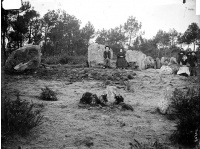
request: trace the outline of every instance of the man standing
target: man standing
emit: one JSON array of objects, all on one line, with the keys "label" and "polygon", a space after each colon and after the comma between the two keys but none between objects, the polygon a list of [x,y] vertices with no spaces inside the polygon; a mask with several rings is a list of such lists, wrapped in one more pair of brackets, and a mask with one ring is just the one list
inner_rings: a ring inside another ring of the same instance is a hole
[{"label": "man standing", "polygon": [[105,46],[105,49],[103,57],[104,55],[104,68],[110,68],[110,62],[111,56],[110,47],[109,46]]},{"label": "man standing", "polygon": [[192,76],[196,76],[197,74],[196,70],[197,62],[197,58],[195,53],[194,50],[191,54],[189,62],[190,66],[191,77]]}]

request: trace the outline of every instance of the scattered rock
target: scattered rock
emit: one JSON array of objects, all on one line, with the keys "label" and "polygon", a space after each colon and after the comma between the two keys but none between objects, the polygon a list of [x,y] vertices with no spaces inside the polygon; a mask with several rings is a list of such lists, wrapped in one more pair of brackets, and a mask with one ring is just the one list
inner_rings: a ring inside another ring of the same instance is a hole
[{"label": "scattered rock", "polygon": [[92,103],[95,97],[96,98],[98,97],[93,94],[89,92],[86,92],[86,94],[85,92],[80,100],[80,103],[85,104],[92,104]]},{"label": "scattered rock", "polygon": [[127,78],[130,79],[134,79],[133,75],[129,74],[128,74]]},{"label": "scattered rock", "polygon": [[[89,92],[87,92],[83,94],[82,98],[81,98],[79,103],[83,104],[87,104],[95,106],[96,105],[106,106],[107,101],[108,102],[107,98],[107,94],[105,94],[101,95],[98,99],[97,95]],[[78,106],[81,107],[81,105]]]},{"label": "scattered rock", "polygon": [[115,100],[114,104],[119,104],[123,102],[124,102],[124,98],[120,95],[116,95],[115,93],[115,98],[114,96]]},{"label": "scattered rock", "polygon": [[120,122],[120,127],[124,127],[126,125],[125,122]]},{"label": "scattered rock", "polygon": [[121,107],[121,110],[129,110],[134,111],[133,107],[129,104],[123,103],[124,102],[120,103]]}]

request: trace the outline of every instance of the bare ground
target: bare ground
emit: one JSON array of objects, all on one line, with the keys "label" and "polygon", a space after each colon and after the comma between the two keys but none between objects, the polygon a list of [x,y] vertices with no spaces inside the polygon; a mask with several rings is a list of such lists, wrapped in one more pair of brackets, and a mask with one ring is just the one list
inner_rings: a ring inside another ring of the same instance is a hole
[{"label": "bare ground", "polygon": [[[17,135],[10,139],[5,146],[9,149],[16,149],[20,146],[24,149],[82,149],[86,148],[97,149],[128,149],[132,147],[128,143],[134,143],[134,139],[141,143],[158,141],[167,148],[178,148],[178,146],[171,143],[169,138],[175,128],[175,122],[169,120],[164,116],[156,112],[157,103],[163,98],[166,86],[170,84],[172,88],[181,88],[196,85],[193,83],[195,78],[187,78],[176,75],[165,75],[160,79],[158,71],[153,69],[148,69],[143,71],[121,70],[117,72],[136,73],[135,79],[129,80],[133,91],[126,91],[122,86],[119,90],[125,99],[125,102],[132,105],[135,111],[122,111],[119,109],[113,109],[97,107],[93,107],[83,108],[78,106],[79,101],[83,93],[87,91],[101,95],[106,88],[103,81],[94,79],[84,79],[71,82],[67,76],[55,77],[56,72],[52,77],[47,79],[38,75],[6,75],[2,82],[3,89],[5,89],[12,96],[18,89],[20,92],[21,98],[27,100],[31,100],[35,103],[41,103],[45,104],[43,113],[44,117],[44,123],[41,125],[33,129],[28,136],[22,137]],[[47,86],[58,93],[57,97],[60,100],[51,102],[43,101],[37,99],[41,92],[41,88],[45,87]],[[74,70],[70,68],[65,68],[67,72]],[[96,69],[100,72],[107,71],[103,69]],[[78,72],[79,68],[75,68]]]}]

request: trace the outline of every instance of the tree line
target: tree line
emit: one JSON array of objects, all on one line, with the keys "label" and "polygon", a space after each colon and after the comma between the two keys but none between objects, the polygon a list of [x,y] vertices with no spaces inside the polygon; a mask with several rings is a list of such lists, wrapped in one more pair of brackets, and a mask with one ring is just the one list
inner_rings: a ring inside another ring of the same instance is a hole
[{"label": "tree line", "polygon": [[184,33],[178,33],[175,29],[171,29],[167,32],[160,30],[157,33],[152,39],[146,39],[142,37],[145,33],[142,29],[141,31],[142,23],[138,21],[134,16],[130,16],[125,23],[120,25],[117,27],[106,30],[104,29],[96,31],[94,27],[90,21],[84,27],[80,28],[82,22],[74,16],[69,14],[64,10],[48,10],[48,12],[41,17],[39,13],[32,8],[30,3],[26,1],[22,3],[22,7],[18,10],[5,10],[1,8],[2,15],[1,20],[2,24],[1,33],[1,42],[3,54],[6,59],[9,53],[18,48],[23,46],[24,41],[28,44],[42,44],[42,52],[44,56],[50,56],[62,54],[75,55],[86,55],[90,39],[95,38],[95,42],[100,44],[109,45],[113,49],[114,53],[118,52],[120,48],[128,47],[128,49],[137,50],[144,52],[144,53],[153,57],[158,57],[165,56],[177,50],[177,45],[184,43],[189,44],[193,43],[195,49],[195,45],[200,45],[200,29],[197,23],[192,23]]}]

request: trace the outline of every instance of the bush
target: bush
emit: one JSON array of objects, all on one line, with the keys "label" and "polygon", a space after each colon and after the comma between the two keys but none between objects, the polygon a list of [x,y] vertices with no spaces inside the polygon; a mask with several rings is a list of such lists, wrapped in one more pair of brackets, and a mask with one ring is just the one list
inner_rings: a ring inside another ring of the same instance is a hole
[{"label": "bush", "polygon": [[47,87],[45,88],[40,89],[42,90],[42,94],[41,92],[40,97],[41,100],[50,101],[57,101],[58,100],[56,96],[57,95],[54,91]]},{"label": "bush", "polygon": [[57,56],[49,56],[45,58],[43,58],[43,63],[51,65],[52,64],[59,64],[59,62],[61,58],[61,56],[59,55]]},{"label": "bush", "polygon": [[42,109],[34,109],[35,104],[27,102],[28,101],[22,100],[20,99],[19,94],[16,95],[17,99],[15,100],[11,100],[10,98],[6,97],[3,99],[3,113],[2,128],[3,126],[2,132],[3,136],[5,136],[17,133],[22,135],[26,134],[33,128],[42,124],[42,121],[43,117],[41,114]]},{"label": "bush", "polygon": [[159,142],[160,141],[155,141],[154,143],[152,142],[140,142],[135,139],[134,138],[134,143],[129,143],[131,147],[131,148],[136,149],[167,149],[167,147],[166,147]]},{"label": "bush", "polygon": [[43,63],[50,64],[60,64],[58,63],[63,64],[82,64],[86,62],[87,61],[87,57],[85,56],[70,56],[65,54],[63,55],[51,56],[44,58],[43,59]]},{"label": "bush", "polygon": [[177,120],[177,126],[176,124],[177,131],[176,129],[173,135],[172,134],[172,139],[179,143],[183,145],[190,146],[194,146],[198,144],[200,139],[200,88],[191,88],[187,89],[186,93],[180,90],[176,89],[175,90],[171,99],[172,101],[171,105],[174,110],[173,109],[173,114],[174,114]]}]

